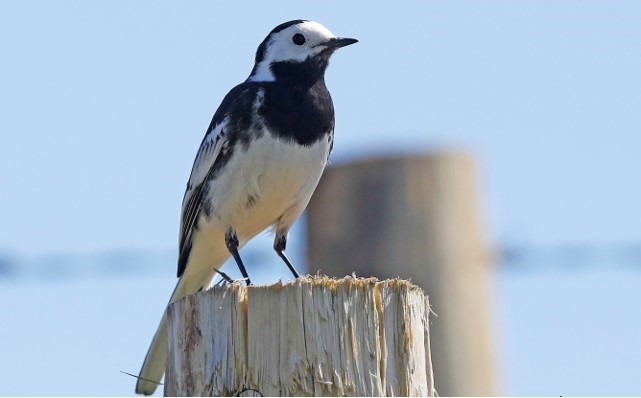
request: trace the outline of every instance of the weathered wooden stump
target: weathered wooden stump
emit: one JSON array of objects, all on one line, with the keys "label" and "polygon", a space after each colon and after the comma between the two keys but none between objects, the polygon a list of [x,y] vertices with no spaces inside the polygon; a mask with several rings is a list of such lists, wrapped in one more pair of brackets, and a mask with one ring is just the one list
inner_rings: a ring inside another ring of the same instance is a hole
[{"label": "weathered wooden stump", "polygon": [[429,302],[422,290],[406,281],[347,278],[339,279],[307,276],[292,282],[263,286],[246,287],[240,284],[232,284],[189,296],[171,305],[168,310],[168,333],[169,345],[165,387],[166,396],[406,396],[431,396],[435,394],[429,339]]}]

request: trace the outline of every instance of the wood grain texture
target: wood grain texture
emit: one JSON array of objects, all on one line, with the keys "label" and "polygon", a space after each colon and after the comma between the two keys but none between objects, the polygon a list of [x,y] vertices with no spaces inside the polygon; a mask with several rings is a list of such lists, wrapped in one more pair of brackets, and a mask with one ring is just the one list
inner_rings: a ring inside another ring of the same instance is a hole
[{"label": "wood grain texture", "polygon": [[421,289],[403,280],[360,279],[349,277],[338,279],[317,276],[304,277],[292,282],[263,286],[228,285],[192,295],[171,305],[168,311],[169,347],[165,388],[166,396],[398,396],[431,396],[435,394],[429,342],[429,300]]}]

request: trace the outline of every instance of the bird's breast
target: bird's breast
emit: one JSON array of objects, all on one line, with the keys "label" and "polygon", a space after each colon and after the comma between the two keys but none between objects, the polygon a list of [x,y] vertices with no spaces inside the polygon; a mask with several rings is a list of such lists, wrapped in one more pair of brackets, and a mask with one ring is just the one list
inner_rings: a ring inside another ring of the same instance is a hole
[{"label": "bird's breast", "polygon": [[209,195],[213,221],[219,224],[221,228],[234,228],[240,237],[250,238],[271,225],[280,223],[291,224],[302,213],[318,183],[326,164],[330,149],[329,134],[311,145],[303,146],[289,140],[282,140],[265,131],[242,150],[234,153],[227,166],[227,172],[223,173],[209,184]]}]

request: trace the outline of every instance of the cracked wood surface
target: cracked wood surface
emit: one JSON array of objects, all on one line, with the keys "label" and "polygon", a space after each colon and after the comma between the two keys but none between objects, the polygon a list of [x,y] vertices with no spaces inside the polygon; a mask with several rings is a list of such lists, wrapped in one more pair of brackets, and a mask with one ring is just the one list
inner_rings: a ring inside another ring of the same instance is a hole
[{"label": "cracked wood surface", "polygon": [[406,281],[347,278],[339,279],[307,276],[291,282],[262,286],[227,285],[189,296],[171,305],[168,311],[169,347],[165,388],[165,396],[431,396],[435,394],[429,342],[429,302],[422,290]]}]

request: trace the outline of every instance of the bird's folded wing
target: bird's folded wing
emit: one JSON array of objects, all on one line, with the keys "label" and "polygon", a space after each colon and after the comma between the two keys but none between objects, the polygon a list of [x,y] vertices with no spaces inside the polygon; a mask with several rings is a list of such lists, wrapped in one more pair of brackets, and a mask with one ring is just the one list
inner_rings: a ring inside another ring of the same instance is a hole
[{"label": "bird's folded wing", "polygon": [[196,157],[189,180],[187,184],[182,206],[179,245],[179,256],[177,277],[180,277],[185,269],[191,245],[191,234],[195,223],[201,209],[203,196],[206,185],[209,180],[208,176],[215,167],[216,161],[220,154],[222,149],[227,145],[227,138],[224,130],[226,118],[217,124],[213,124],[203,139]]}]

